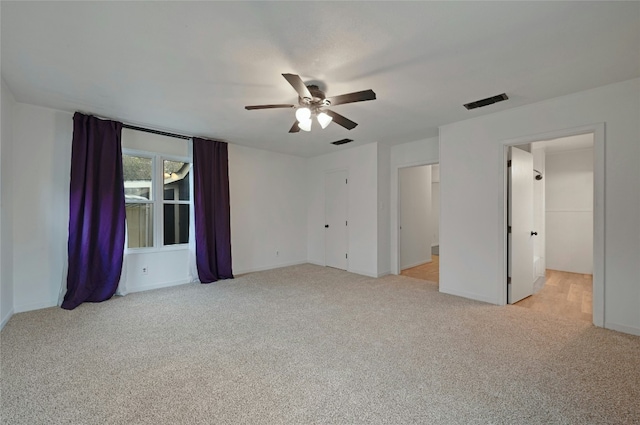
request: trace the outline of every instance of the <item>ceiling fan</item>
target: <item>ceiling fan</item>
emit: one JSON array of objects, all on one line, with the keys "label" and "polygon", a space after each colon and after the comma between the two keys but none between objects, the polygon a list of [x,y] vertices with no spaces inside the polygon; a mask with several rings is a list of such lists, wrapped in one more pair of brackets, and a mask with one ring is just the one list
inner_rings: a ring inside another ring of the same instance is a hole
[{"label": "ceiling fan", "polygon": [[[311,85],[307,86],[297,74],[282,74],[284,78],[288,81],[298,94],[298,106],[296,112],[296,121],[288,132],[291,133],[299,132],[301,129],[305,131],[310,131],[312,122],[311,117],[316,116],[318,122],[323,129],[327,127],[331,121],[349,130],[355,128],[358,124],[339,114],[334,112],[326,107],[343,104],[377,99],[376,94],[371,90],[367,90],[340,95],[331,97],[326,97],[324,92],[316,85]],[[263,105],[245,106],[246,110],[262,109],[285,108],[296,108],[295,104],[273,104],[269,105]]]}]

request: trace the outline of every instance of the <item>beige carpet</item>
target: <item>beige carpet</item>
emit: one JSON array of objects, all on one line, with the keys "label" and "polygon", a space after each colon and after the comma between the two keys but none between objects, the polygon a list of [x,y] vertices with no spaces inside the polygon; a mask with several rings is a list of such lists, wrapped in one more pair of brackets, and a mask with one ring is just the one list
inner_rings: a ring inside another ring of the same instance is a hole
[{"label": "beige carpet", "polygon": [[99,304],[85,304],[71,312],[54,308],[14,315],[1,334],[1,415],[3,424],[544,424],[640,424],[640,338],[512,306],[499,307],[438,293],[434,284],[402,276],[373,279],[323,267],[303,265],[242,276],[234,280],[208,285],[189,285],[129,295]]}]

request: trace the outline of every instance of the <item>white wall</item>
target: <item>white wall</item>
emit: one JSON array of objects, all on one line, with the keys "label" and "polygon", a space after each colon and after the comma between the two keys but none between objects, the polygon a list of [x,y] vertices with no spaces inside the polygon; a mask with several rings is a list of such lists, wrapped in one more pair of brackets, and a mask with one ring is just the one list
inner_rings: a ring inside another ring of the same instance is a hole
[{"label": "white wall", "polygon": [[399,203],[399,194],[398,175],[401,168],[419,165],[434,164],[439,162],[439,138],[430,138],[422,140],[396,145],[391,148],[391,183],[390,187],[391,191],[390,198],[390,265],[392,273],[396,274],[400,273],[398,257],[399,257],[399,219],[398,215]]},{"label": "white wall", "polygon": [[348,271],[369,276],[378,276],[378,170],[378,147],[376,142],[308,159],[307,187],[308,199],[307,219],[308,239],[308,262],[325,266],[325,244],[324,235],[325,213],[324,190],[325,174],[330,171],[348,170]]},{"label": "white wall", "polygon": [[389,225],[390,215],[390,191],[391,175],[390,162],[391,150],[389,146],[378,144],[378,271],[377,276],[389,275],[391,271],[390,264],[390,229]]},{"label": "white wall", "polygon": [[593,198],[594,152],[593,148],[563,152],[546,153],[546,212],[547,240],[546,252],[547,258],[547,268],[576,273],[593,274]]},{"label": "white wall", "polygon": [[190,157],[190,142],[191,141],[142,131],[123,128],[121,134],[122,148],[135,150],[152,153],[159,153],[163,155],[179,157]]},{"label": "white wall", "polygon": [[426,263],[431,261],[431,181],[432,173],[430,165],[409,167],[399,169],[400,203],[400,261],[402,270]]},{"label": "white wall", "polygon": [[13,132],[13,113],[16,103],[11,92],[2,78],[1,80],[0,96],[1,100],[0,110],[1,114],[0,165],[0,282],[0,329],[2,329],[14,312],[13,303],[14,294],[13,287],[13,215],[12,200],[13,144],[12,138]]},{"label": "white wall", "polygon": [[535,180],[536,173],[532,176],[533,182],[534,197],[533,202],[534,207],[533,220],[534,229],[538,234],[534,241],[534,270],[535,278],[545,276],[546,270],[546,259],[545,255],[546,239],[545,201],[545,189],[547,182],[545,167],[545,151],[544,147],[536,147],[534,143],[531,149],[533,160],[533,168],[543,175],[543,180]]},{"label": "white wall", "polygon": [[305,263],[307,259],[307,160],[303,158],[229,144],[229,163],[230,185],[232,252],[234,274],[238,274],[296,264]]},{"label": "white wall", "polygon": [[14,111],[13,156],[13,178],[11,182],[13,191],[13,256],[14,310],[18,312],[53,306],[57,304],[60,287],[66,275],[71,143],[73,126],[71,113],[18,103]]},{"label": "white wall", "polygon": [[[138,292],[148,290],[161,288],[183,284],[190,283],[189,268],[188,248],[168,247],[159,249],[153,249],[145,251],[129,251],[126,256],[123,264],[122,277],[126,283],[126,293]],[[144,267],[147,271],[146,275],[142,273]]]},{"label": "white wall", "polygon": [[440,128],[441,184],[441,232],[440,291],[498,304],[504,303],[504,221],[504,144],[510,140],[547,135],[604,122],[606,127],[605,154],[604,253],[604,326],[640,335],[640,214],[640,85],[639,78],[443,126]]},{"label": "white wall", "polygon": [[431,166],[432,172],[431,208],[430,218],[431,236],[431,245],[435,246],[439,245],[439,227],[440,205],[440,179],[439,164],[435,164]]}]

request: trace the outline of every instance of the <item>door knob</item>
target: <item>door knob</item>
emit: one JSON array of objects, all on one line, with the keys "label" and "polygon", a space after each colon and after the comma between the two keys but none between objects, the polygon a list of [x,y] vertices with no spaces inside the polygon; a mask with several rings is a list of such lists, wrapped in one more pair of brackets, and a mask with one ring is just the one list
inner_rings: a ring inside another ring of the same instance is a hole
[{"label": "door knob", "polygon": [[537,235],[538,233],[534,231],[531,231],[531,236]]}]

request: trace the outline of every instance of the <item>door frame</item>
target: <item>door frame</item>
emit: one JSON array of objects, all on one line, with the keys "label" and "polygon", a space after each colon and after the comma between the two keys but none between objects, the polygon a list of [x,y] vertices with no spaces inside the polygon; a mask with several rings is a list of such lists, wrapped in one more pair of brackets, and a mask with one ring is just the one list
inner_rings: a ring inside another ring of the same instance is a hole
[{"label": "door frame", "polygon": [[[395,165],[392,173],[391,198],[391,203],[394,207],[392,208],[395,214],[391,214],[391,229],[390,240],[392,241],[391,252],[391,273],[395,275],[400,275],[401,271],[400,258],[400,252],[401,246],[399,226],[400,220],[400,169],[407,168],[429,165],[439,165],[440,163],[439,159],[428,159],[430,160],[419,161],[412,163],[408,163]],[[440,219],[438,225],[440,228]]]},{"label": "door frame", "polygon": [[590,133],[594,135],[594,195],[593,230],[593,324],[600,327],[604,327],[605,307],[605,235],[604,231],[605,219],[605,123],[597,123],[579,127],[549,132],[502,141],[502,155],[503,183],[501,188],[502,194],[502,214],[500,218],[500,227],[503,231],[502,243],[503,259],[498,291],[501,295],[502,305],[506,305],[507,301],[507,217],[508,173],[507,160],[509,147],[524,144]]}]

